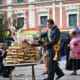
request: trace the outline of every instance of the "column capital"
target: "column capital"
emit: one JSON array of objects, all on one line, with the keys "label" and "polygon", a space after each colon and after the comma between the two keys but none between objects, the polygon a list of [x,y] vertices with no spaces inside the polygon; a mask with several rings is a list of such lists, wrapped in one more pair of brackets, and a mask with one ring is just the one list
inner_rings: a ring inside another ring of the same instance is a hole
[{"label": "column capital", "polygon": [[29,2],[34,2],[34,0],[29,0]]},{"label": "column capital", "polygon": [[53,5],[53,18],[55,22],[55,18],[57,17],[55,17],[56,13],[55,8],[56,8],[56,4],[54,2]]},{"label": "column capital", "polygon": [[59,3],[60,9],[60,27],[62,27],[62,2]]},{"label": "column capital", "polygon": [[12,0],[7,0],[7,4],[10,5],[8,4],[12,4]]}]

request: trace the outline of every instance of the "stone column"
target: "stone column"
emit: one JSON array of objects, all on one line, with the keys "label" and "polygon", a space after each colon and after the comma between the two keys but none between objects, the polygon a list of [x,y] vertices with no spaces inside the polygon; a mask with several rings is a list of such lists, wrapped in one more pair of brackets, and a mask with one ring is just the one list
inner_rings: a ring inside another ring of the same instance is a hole
[{"label": "stone column", "polygon": [[8,26],[9,28],[11,26],[13,22],[12,15],[12,0],[7,0],[7,6],[8,4],[7,9],[7,18],[9,23]]},{"label": "stone column", "polygon": [[30,4],[29,5],[29,26],[30,28],[34,28],[35,26],[35,14],[34,3],[33,5],[34,1],[35,0],[29,0]]},{"label": "stone column", "polygon": [[34,2],[34,0],[29,0],[29,2]]},{"label": "stone column", "polygon": [[55,3],[53,3],[53,19],[55,22],[55,7],[56,9]]},{"label": "stone column", "polygon": [[62,27],[62,2],[58,3],[60,4],[60,27]]}]

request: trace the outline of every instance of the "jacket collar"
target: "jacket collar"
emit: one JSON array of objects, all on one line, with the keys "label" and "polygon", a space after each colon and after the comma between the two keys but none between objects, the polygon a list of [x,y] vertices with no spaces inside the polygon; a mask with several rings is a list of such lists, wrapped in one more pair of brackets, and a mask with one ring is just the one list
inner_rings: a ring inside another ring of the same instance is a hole
[{"label": "jacket collar", "polygon": [[51,30],[53,30],[57,28],[57,27],[58,26],[54,25]]}]

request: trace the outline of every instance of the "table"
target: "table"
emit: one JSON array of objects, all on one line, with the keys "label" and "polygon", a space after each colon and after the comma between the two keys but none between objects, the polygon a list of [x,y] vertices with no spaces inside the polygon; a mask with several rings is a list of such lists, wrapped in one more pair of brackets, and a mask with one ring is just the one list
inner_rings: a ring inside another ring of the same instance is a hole
[{"label": "table", "polygon": [[[35,80],[35,74],[34,69],[34,65],[36,65],[36,63],[23,63],[19,64],[4,64],[4,66],[12,66],[17,67],[28,66],[32,66],[32,80]],[[12,70],[11,69],[13,68],[10,68],[10,75],[9,80],[12,80]]]}]

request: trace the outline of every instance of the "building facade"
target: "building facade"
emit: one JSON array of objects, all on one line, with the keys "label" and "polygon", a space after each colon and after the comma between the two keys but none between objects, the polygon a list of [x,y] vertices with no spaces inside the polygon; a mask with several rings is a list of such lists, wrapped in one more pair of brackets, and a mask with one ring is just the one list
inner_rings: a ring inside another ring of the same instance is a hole
[{"label": "building facade", "polygon": [[59,26],[59,28],[67,27],[71,27],[71,28],[75,27],[76,28],[80,26],[80,0],[0,0],[0,20],[1,24],[2,24],[7,22],[9,27],[12,25],[14,25],[27,28],[37,28],[39,26],[45,27],[47,26],[46,21],[46,20],[50,18],[54,19],[55,23]]}]

